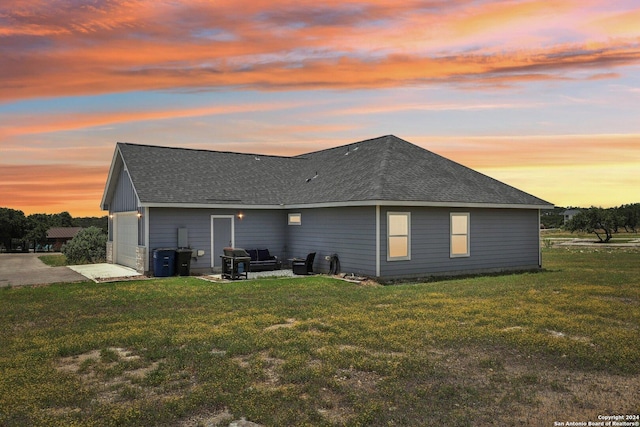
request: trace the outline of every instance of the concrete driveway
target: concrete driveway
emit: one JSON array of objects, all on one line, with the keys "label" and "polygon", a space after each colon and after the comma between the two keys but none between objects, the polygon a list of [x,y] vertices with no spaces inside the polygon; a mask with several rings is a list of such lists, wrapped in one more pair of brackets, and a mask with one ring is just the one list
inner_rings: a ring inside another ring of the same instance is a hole
[{"label": "concrete driveway", "polygon": [[59,282],[72,282],[87,281],[86,277],[76,272],[65,266],[59,267],[49,267],[37,258],[44,254],[25,253],[12,254],[4,253],[0,253],[0,287],[30,285],[58,283]]}]

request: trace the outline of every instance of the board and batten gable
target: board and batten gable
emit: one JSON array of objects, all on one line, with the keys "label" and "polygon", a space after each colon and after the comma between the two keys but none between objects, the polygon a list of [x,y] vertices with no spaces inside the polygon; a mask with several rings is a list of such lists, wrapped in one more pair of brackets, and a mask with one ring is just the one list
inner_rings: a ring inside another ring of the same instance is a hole
[{"label": "board and batten gable", "polygon": [[292,209],[288,213],[301,213],[301,225],[287,225],[287,237],[289,252],[292,257],[305,258],[308,253],[315,252],[314,271],[325,273],[329,271],[330,263],[325,257],[337,254],[341,267],[341,271],[362,275],[376,276],[376,217],[375,206],[365,206],[361,207],[344,207],[322,208]]},{"label": "board and batten gable", "polygon": [[[423,276],[449,274],[465,274],[509,270],[534,269],[539,267],[538,209],[446,208],[410,207],[391,207],[381,206],[380,225],[381,266],[380,276],[388,278],[418,277]],[[387,261],[387,212],[409,212],[411,220],[411,260]],[[469,256],[451,257],[451,213],[469,213]]]},{"label": "board and batten gable", "polygon": [[109,207],[110,214],[111,213],[134,211],[138,209],[138,201],[128,172],[125,168],[121,168]]}]

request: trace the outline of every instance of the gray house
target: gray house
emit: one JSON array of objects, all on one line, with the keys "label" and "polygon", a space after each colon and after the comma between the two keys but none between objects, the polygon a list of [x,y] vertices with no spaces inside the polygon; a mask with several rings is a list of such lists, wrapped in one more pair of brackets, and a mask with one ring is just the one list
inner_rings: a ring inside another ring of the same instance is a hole
[{"label": "gray house", "polygon": [[582,211],[578,209],[567,209],[562,213],[563,217],[563,224],[565,225],[571,220],[578,214]]},{"label": "gray house", "polygon": [[117,143],[101,204],[103,210],[109,210],[108,260],[146,272],[153,271],[152,252],[155,248],[185,246],[193,248],[192,271],[218,270],[223,247],[266,248],[283,260],[316,252],[314,271],[325,272],[329,269],[328,255],[336,254],[340,259],[341,271],[386,279],[540,268],[539,210],[554,208],[549,203],[396,137],[391,135],[293,157],[286,157]]}]

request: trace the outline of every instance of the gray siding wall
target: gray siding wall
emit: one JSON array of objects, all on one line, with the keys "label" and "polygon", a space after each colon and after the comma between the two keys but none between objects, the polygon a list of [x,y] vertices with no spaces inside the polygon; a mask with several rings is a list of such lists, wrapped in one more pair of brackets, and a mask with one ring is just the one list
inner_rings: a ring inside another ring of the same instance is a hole
[{"label": "gray siding wall", "polygon": [[235,226],[235,236],[236,246],[245,249],[269,249],[271,255],[275,255],[281,260],[287,260],[287,254],[286,231],[287,217],[286,212],[279,210],[243,210],[244,217],[241,221],[236,219]]},{"label": "gray siding wall", "polygon": [[329,262],[324,258],[335,253],[339,256],[342,272],[347,272],[371,276],[375,276],[375,207],[347,207],[343,208],[325,208],[292,210],[287,213],[302,213],[302,224],[287,226],[288,252],[289,257],[305,258],[309,252],[316,252],[314,271],[319,272],[329,272]]},{"label": "gray siding wall", "polygon": [[[465,209],[381,207],[381,276],[386,277],[418,276],[422,275],[443,274],[538,267],[539,259],[538,210],[502,209]],[[411,261],[387,261],[387,231],[386,216],[388,211],[411,212]],[[470,257],[450,258],[450,212],[470,212]]]},{"label": "gray siding wall", "polygon": [[[514,209],[469,209],[380,207],[380,272],[382,277],[389,278],[464,273],[537,267],[539,260],[538,211]],[[315,272],[328,272],[330,263],[324,257],[336,253],[340,260],[342,272],[376,276],[375,207],[345,207],[339,208],[299,209],[287,211],[273,210],[243,210],[243,220],[238,219],[239,210],[203,209],[151,208],[146,219],[150,221],[149,256],[156,247],[177,247],[177,228],[187,228],[190,248],[204,251],[205,255],[192,261],[192,269],[211,268],[211,215],[234,215],[235,245],[246,249],[265,248],[285,261],[294,257],[303,257],[310,252],[316,252]],[[387,261],[387,211],[400,212],[411,212],[411,261]],[[470,212],[470,257],[450,258],[450,212]],[[301,213],[302,225],[287,225],[287,213]]]},{"label": "gray siding wall", "polygon": [[271,254],[281,257],[285,256],[285,237],[286,215],[283,211],[255,210],[245,210],[242,221],[236,216],[240,211],[227,209],[190,209],[168,208],[149,208],[150,229],[149,236],[149,249],[151,254],[155,248],[170,247],[177,247],[178,241],[178,228],[187,228],[189,245],[193,250],[202,250],[206,253],[201,257],[192,260],[191,269],[211,268],[211,215],[234,215],[235,246],[247,249],[256,248],[268,248]]}]

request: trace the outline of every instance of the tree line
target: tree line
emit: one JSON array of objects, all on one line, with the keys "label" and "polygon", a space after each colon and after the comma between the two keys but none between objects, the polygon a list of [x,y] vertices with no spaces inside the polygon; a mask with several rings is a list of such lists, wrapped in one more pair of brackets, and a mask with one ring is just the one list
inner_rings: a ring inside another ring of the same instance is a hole
[{"label": "tree line", "polygon": [[600,242],[604,243],[609,242],[615,233],[617,233],[623,229],[627,232],[637,233],[640,223],[640,203],[635,203],[607,209],[596,207],[592,207],[582,210],[564,225],[566,229],[572,232],[579,231],[596,234]]},{"label": "tree line", "polygon": [[74,218],[67,212],[63,212],[56,214],[50,214],[38,213],[25,216],[23,211],[8,208],[0,207],[0,246],[10,251],[20,245],[24,250],[32,246],[35,248],[38,244],[43,246],[47,244],[47,231],[53,227],[98,227],[105,235],[108,231],[108,221],[107,216],[101,217],[80,217]]}]

